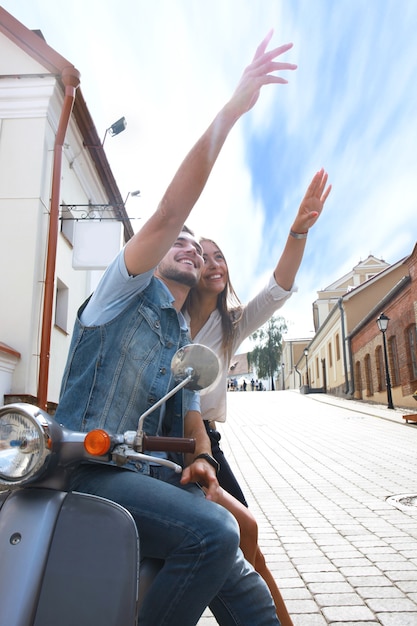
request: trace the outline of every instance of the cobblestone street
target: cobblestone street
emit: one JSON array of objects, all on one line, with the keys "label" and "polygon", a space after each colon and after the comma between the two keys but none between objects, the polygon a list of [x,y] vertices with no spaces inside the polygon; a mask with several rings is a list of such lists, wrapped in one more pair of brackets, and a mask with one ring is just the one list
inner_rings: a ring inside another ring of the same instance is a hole
[{"label": "cobblestone street", "polygon": [[[322,394],[301,395],[295,391],[241,392],[228,394],[228,422],[221,428],[223,449],[234,469],[259,525],[259,542],[283,595],[295,626],[363,626],[373,624],[385,626],[417,626],[417,509],[415,496],[417,492],[417,424],[405,423],[402,411],[332,397]],[[217,623],[207,610],[199,622],[199,626],[211,626]]]}]

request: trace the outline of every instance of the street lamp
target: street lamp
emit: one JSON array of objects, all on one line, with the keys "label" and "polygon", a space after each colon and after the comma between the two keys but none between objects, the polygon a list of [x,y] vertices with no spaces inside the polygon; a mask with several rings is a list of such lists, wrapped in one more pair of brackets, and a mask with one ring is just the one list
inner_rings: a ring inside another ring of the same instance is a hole
[{"label": "street lamp", "polygon": [[282,390],[285,390],[285,384],[284,373],[285,365],[283,362],[281,365],[281,386]]},{"label": "street lamp", "polygon": [[306,348],[304,349],[304,353],[306,364],[306,384],[309,389],[309,381],[308,364],[308,348]]},{"label": "street lamp", "polygon": [[141,193],[140,190],[136,190],[134,191],[129,191],[124,202],[124,206],[125,206],[129,197],[139,197]]},{"label": "street lamp", "polygon": [[382,312],[376,321],[379,329],[382,333],[383,337],[383,344],[385,365],[385,369],[386,383],[388,404],[387,407],[389,409],[394,409],[393,401],[392,400],[391,383],[389,371],[387,350],[386,341],[386,333],[388,325],[390,318],[383,313]]},{"label": "street lamp", "polygon": [[124,131],[127,125],[127,123],[125,117],[122,117],[114,123],[108,128],[106,129],[104,137],[101,145],[102,145],[103,148],[108,132],[111,136],[115,136],[119,134]]}]

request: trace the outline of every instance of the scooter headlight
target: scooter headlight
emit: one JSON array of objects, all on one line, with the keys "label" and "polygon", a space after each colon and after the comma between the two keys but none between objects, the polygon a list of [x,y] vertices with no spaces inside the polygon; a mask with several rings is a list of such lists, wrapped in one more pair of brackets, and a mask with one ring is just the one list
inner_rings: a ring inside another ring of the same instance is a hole
[{"label": "scooter headlight", "polygon": [[19,403],[7,405],[0,409],[0,489],[9,488],[31,481],[41,473],[50,453],[47,420],[38,407]]}]

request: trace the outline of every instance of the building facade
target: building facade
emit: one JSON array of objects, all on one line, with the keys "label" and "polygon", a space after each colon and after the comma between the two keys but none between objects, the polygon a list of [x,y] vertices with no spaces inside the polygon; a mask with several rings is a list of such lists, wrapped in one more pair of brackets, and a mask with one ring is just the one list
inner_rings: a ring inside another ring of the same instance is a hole
[{"label": "building facade", "polygon": [[[417,244],[411,254],[404,263],[408,270],[405,276],[351,332],[349,338],[354,366],[353,371],[354,388],[353,392],[354,398],[381,403],[387,403],[387,386],[386,365],[388,365],[388,382],[391,387],[392,401],[395,406],[417,409],[417,404],[412,396],[417,388]],[[376,320],[382,311],[389,319],[385,336],[387,355],[387,364],[385,358],[382,333],[379,329]]]},{"label": "building facade", "polygon": [[[317,326],[315,336],[310,341],[298,340],[299,356],[298,361],[291,346],[298,345],[294,340],[285,343],[283,354],[286,367],[286,388],[298,388],[310,392],[325,392],[346,397],[353,397],[376,402],[385,402],[386,390],[381,334],[375,321],[384,308],[393,315],[388,334],[390,367],[393,372],[393,390],[394,401],[399,407],[415,408],[415,401],[412,395],[417,386],[415,345],[417,297],[414,284],[415,270],[415,248],[412,254],[391,265],[371,257],[352,269],[352,273],[343,277],[318,294],[319,298],[313,305],[313,316]],[[295,384],[295,373],[300,384]]]},{"label": "building facade", "polygon": [[[60,382],[68,351],[70,336],[78,307],[91,292],[107,261],[102,259],[95,263],[93,254],[89,261],[74,268],[74,255],[85,222],[98,227],[91,233],[85,248],[92,249],[94,241],[100,241],[102,248],[118,249],[133,233],[122,199],[80,88],[80,74],[74,66],[46,43],[40,32],[30,31],[0,6],[0,283],[3,304],[0,308],[0,404],[5,396],[26,399],[45,407],[58,402]],[[113,234],[107,242],[98,231],[101,225],[113,223]]]},{"label": "building facade", "polygon": [[364,261],[360,261],[351,271],[335,281],[324,289],[317,292],[318,298],[313,304],[313,318],[315,331],[317,331],[324,322],[339,300],[342,297],[347,293],[365,283],[383,270],[389,267],[388,263],[381,259],[377,259],[374,255],[369,255]]}]

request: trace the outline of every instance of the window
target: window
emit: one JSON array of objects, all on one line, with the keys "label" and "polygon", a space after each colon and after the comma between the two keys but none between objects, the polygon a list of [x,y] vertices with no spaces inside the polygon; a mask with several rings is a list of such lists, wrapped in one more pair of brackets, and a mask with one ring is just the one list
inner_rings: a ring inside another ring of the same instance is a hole
[{"label": "window", "polygon": [[336,360],[339,361],[340,359],[340,341],[339,334],[336,334],[335,341],[336,356]]},{"label": "window", "polygon": [[395,335],[389,338],[388,343],[389,367],[392,386],[396,386],[400,385],[400,381],[399,364],[397,344]]},{"label": "window", "polygon": [[65,332],[68,333],[68,297],[69,291],[66,285],[61,281],[57,278],[56,300],[55,313],[55,325]]},{"label": "window", "polygon": [[69,243],[73,246],[74,240],[74,231],[75,221],[73,216],[69,208],[66,205],[62,206],[61,215],[60,229],[62,234]]},{"label": "window", "polygon": [[362,399],[363,395],[362,394],[362,383],[361,366],[360,361],[357,361],[355,365],[355,380],[356,392],[355,397],[359,398],[357,399]]},{"label": "window", "polygon": [[366,354],[365,357],[364,361],[365,369],[365,378],[366,384],[367,396],[371,396],[374,394],[373,385],[372,371],[371,364],[371,359],[370,354]]},{"label": "window", "polygon": [[385,371],[383,354],[382,347],[378,346],[376,349],[375,354],[377,374],[377,391],[384,391],[386,388]]},{"label": "window", "polygon": [[417,338],[416,325],[413,325],[408,328],[406,332],[407,338],[407,347],[409,355],[409,360],[408,358],[410,369],[410,375],[412,379],[417,379]]},{"label": "window", "polygon": [[329,367],[332,367],[333,363],[332,356],[332,347],[330,342],[328,345],[328,353]]}]

